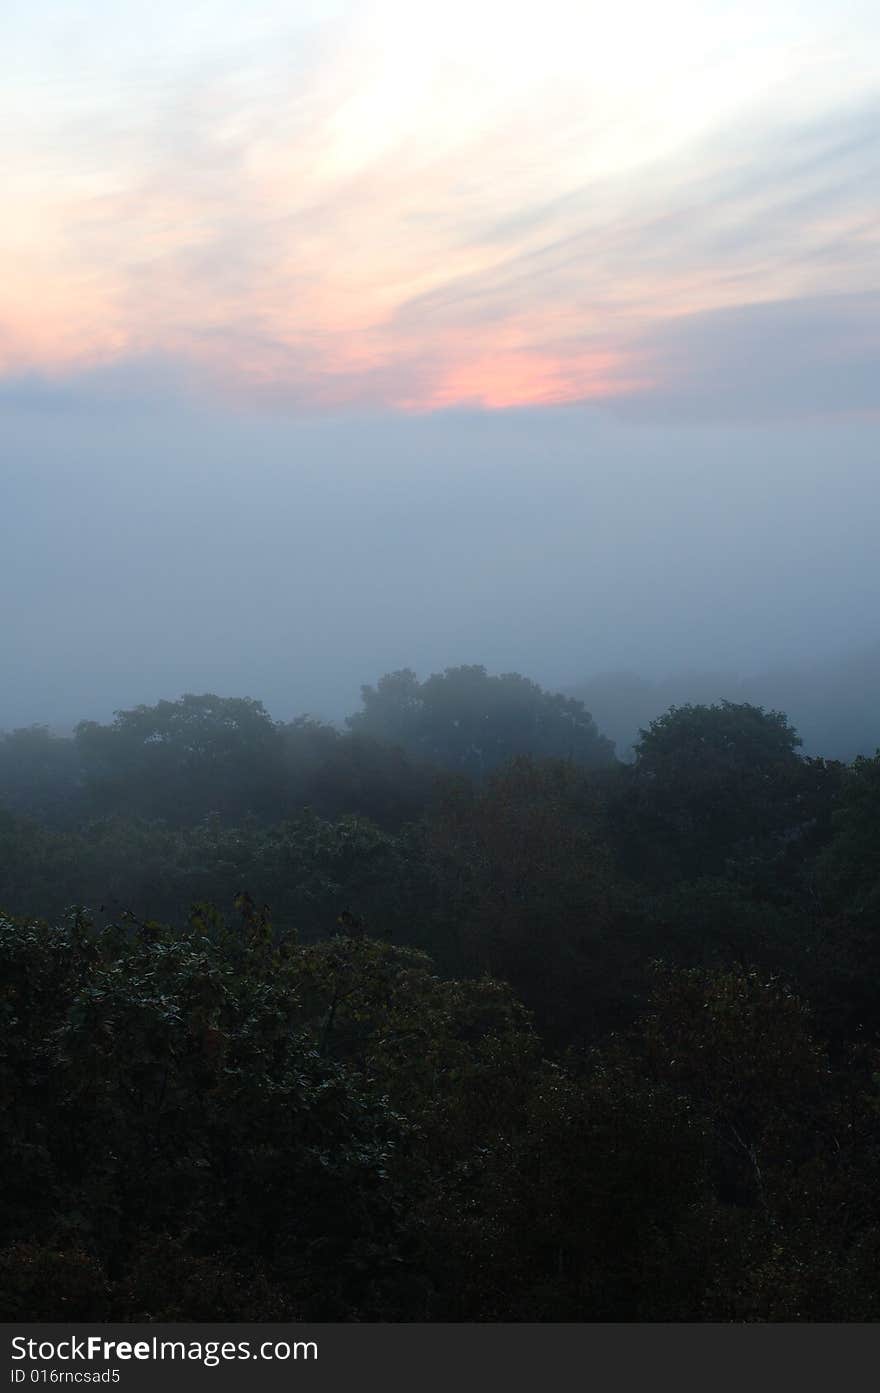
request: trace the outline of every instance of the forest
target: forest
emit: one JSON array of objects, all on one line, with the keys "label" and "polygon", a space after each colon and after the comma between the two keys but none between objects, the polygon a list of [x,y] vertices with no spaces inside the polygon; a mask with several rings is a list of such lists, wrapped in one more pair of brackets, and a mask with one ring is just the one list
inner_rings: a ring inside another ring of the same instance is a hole
[{"label": "forest", "polygon": [[0,737],[0,1305],[8,1321],[871,1321],[880,1319],[880,753],[846,762],[806,755],[788,715],[740,700],[674,705],[640,731],[630,756],[621,760],[583,703],[520,676],[469,665],[421,679],[409,669],[384,675],[342,729],[307,716],[277,722],[257,699],[192,694],[81,723],[69,737],[35,725]]}]

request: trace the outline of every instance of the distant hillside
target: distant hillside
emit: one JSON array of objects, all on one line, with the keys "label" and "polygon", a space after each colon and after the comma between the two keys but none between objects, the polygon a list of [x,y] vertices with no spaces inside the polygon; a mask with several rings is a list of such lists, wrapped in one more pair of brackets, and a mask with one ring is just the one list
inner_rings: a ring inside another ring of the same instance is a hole
[{"label": "distant hillside", "polygon": [[745,678],[730,672],[680,672],[655,682],[630,672],[601,673],[570,688],[567,694],[584,701],[602,733],[614,740],[619,758],[628,759],[639,731],[673,704],[714,702],[724,698],[782,710],[789,716],[803,739],[803,753],[848,761],[860,754],[872,755],[880,746],[880,642],[866,649],[800,667],[779,668]]}]

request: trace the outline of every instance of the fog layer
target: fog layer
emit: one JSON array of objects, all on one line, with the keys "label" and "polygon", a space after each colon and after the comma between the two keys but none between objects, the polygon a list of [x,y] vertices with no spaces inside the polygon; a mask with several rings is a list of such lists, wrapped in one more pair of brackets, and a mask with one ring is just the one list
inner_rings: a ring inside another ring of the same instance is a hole
[{"label": "fog layer", "polygon": [[257,696],[281,719],[306,710],[336,720],[357,707],[360,684],[404,665],[426,674],[452,664],[480,662],[493,671],[518,670],[549,686],[570,688],[603,672],[628,670],[654,681],[682,668],[740,674],[807,664],[877,640],[879,493],[876,425],[871,420],[754,427],[634,424],[580,409],[307,421],[274,415],[204,413],[161,390],[99,403],[26,385],[5,394],[2,457],[3,680],[0,727],[106,718],[116,709],[192,690]]}]

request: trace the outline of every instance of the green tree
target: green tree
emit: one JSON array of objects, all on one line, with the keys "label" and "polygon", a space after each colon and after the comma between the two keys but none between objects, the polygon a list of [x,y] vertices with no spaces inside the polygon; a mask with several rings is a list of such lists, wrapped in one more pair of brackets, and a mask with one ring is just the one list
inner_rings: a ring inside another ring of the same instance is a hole
[{"label": "green tree", "polygon": [[880,752],[872,758],[858,757],[845,773],[833,817],[832,837],[817,866],[817,882],[825,904],[833,910],[848,910],[860,915],[875,915],[880,902],[880,772]]},{"label": "green tree", "polygon": [[77,820],[82,810],[82,774],[78,752],[73,740],[53,734],[46,726],[35,725],[0,735],[0,807],[12,812],[35,818],[53,825],[69,825]]},{"label": "green tree", "polygon": [[[299,958],[291,941],[245,940],[225,929],[217,914],[202,912],[181,932],[144,922],[133,935],[113,925],[99,933],[78,913],[58,927],[0,919],[0,969],[3,981],[0,1086],[7,1125],[2,1134],[4,1187],[0,1245],[30,1244],[51,1281],[64,1281],[63,1255],[105,1273],[109,1293],[101,1315],[107,1320],[127,1291],[143,1293],[142,1267],[155,1246],[181,1254],[174,1282],[186,1289],[181,1266],[227,1273],[227,1286],[243,1295],[249,1276],[275,1291],[267,1310],[324,1318],[376,1317],[385,1278],[396,1273],[397,1214],[404,1210],[388,1171],[392,1151],[405,1143],[408,1129],[373,1086],[326,1053],[302,1016],[297,988]],[[196,1309],[174,1311],[175,1319],[197,1319]],[[162,1300],[157,1259],[153,1302]]]},{"label": "green tree", "polygon": [[725,701],[717,705],[674,707],[648,727],[635,747],[636,764],[623,770],[609,797],[609,824],[625,865],[638,876],[663,882],[723,872],[731,859],[774,854],[798,837],[815,820],[815,799],[809,800],[821,761],[803,761],[797,753],[800,739],[783,714]]},{"label": "green tree", "polygon": [[537,760],[522,755],[492,772],[477,790],[452,793],[430,822],[435,854],[446,854],[445,878],[457,884],[458,902],[448,912],[450,931],[455,934],[460,966],[469,972],[486,971],[507,981],[535,1014],[542,1034],[555,1046],[592,1041],[632,1016],[637,1007],[645,948],[631,937],[633,894],[617,872],[603,836],[600,791],[592,774],[565,761]]},{"label": "green tree", "polygon": [[118,712],[109,727],[86,721],[76,727],[76,741],[93,810],[100,814],[108,812],[162,818],[173,823],[192,822],[214,810],[226,818],[240,818],[249,812],[261,814],[271,809],[278,780],[277,770],[281,754],[281,735],[261,703],[251,699],[188,694],[180,699]]},{"label": "green tree", "polygon": [[589,766],[605,766],[613,761],[613,744],[601,736],[582,702],[544,691],[540,686],[516,673],[490,677],[483,666],[451,667],[421,683],[410,669],[383,676],[376,687],[362,687],[363,710],[348,719],[351,729],[403,747],[416,758],[480,778],[512,756],[523,754],[564,758]]}]

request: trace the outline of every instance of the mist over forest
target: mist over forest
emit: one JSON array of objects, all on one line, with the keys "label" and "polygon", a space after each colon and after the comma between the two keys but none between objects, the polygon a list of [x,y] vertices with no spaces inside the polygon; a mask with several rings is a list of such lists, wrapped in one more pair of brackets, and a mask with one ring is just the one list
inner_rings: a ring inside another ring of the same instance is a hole
[{"label": "mist over forest", "polygon": [[864,0],[541,0],[447,0],[431,7],[406,0],[14,0],[0,8],[2,180],[0,311],[0,1321],[132,1326],[310,1322],[401,1324],[868,1323],[880,1317],[880,10]]},{"label": "mist over forest", "polygon": [[68,382],[22,381],[4,400],[4,679],[0,704],[0,936],[7,1042],[0,1078],[15,1107],[3,1144],[0,1301],[15,1318],[106,1320],[875,1320],[880,1147],[875,1100],[880,1011],[876,997],[878,766],[880,760],[876,436],[864,422],[637,423],[591,408],[311,420],[228,405],[221,415],[141,371]]},{"label": "mist over forest", "polygon": [[[306,712],[338,722],[357,707],[360,684],[408,666],[424,676],[461,663],[481,663],[494,672],[519,671],[558,691],[619,671],[666,685],[629,721],[588,689],[609,734],[624,748],[641,722],[676,701],[748,694],[799,715],[809,747],[823,753],[871,753],[870,719],[854,713],[874,680],[856,654],[876,644],[878,489],[876,431],[867,423],[635,426],[593,409],[302,421],[267,412],[227,411],[221,418],[176,399],[144,374],[65,387],[33,382],[7,403],[4,420],[4,682],[0,700],[0,730],[37,722],[68,730],[81,718],[108,720],[115,710],[199,690],[258,697],[279,720]],[[835,733],[821,714],[822,692],[843,705]],[[725,674],[722,683],[679,679],[684,672]]]},{"label": "mist over forest", "polygon": [[652,681],[631,672],[599,674],[570,688],[570,694],[583,700],[594,715],[602,731],[614,740],[619,758],[630,759],[641,731],[671,706],[692,703],[712,704],[724,698],[787,712],[801,735],[805,753],[848,762],[859,755],[872,755],[880,746],[880,644],[863,649],[851,650],[798,666],[780,667],[744,677],[734,672],[685,671]]}]

